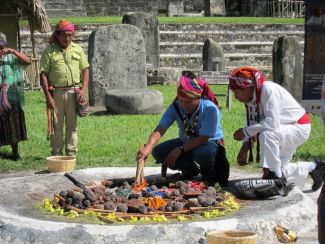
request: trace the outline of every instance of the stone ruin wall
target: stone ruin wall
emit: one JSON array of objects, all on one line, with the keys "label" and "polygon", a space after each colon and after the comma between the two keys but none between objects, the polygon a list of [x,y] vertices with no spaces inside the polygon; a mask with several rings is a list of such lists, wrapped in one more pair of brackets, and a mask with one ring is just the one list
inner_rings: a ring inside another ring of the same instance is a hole
[{"label": "stone ruin wall", "polygon": [[[98,16],[123,15],[129,12],[141,12],[150,13],[155,15],[160,14],[167,14],[168,0],[117,0],[72,0],[68,1],[64,0],[44,0],[44,5],[49,16]],[[242,15],[241,11],[241,6],[245,6],[249,0],[225,0],[227,16]],[[204,0],[184,0],[184,12],[194,12],[199,13],[204,11]]]}]

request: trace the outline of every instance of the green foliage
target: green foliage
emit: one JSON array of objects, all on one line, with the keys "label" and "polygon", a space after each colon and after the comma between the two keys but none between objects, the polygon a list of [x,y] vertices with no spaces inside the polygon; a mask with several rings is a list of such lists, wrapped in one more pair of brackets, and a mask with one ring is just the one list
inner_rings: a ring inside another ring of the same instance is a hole
[{"label": "green foliage", "polygon": [[[160,120],[161,114],[156,115],[92,115],[78,120],[78,132],[79,150],[77,162],[77,168],[119,166],[135,166],[135,159],[136,153],[140,145],[147,142],[147,138]],[[50,153],[49,141],[46,140],[47,128],[46,108],[44,96],[41,91],[26,91],[26,104],[24,108],[26,119],[28,134],[28,141],[19,143],[22,160],[16,162],[2,158],[0,158],[0,172],[27,170],[43,170],[47,169],[46,158]],[[231,164],[235,165],[237,153],[242,143],[233,140],[232,137],[233,132],[244,125],[244,108],[242,104],[233,99],[233,108],[229,111],[225,106],[225,97],[218,97],[219,102],[222,107],[222,123],[224,131],[227,154]],[[315,158],[325,158],[325,146],[321,119],[319,115],[314,115],[312,118],[312,134],[309,140],[305,144],[298,148],[295,158],[297,160],[311,160]],[[177,87],[172,85],[168,86],[157,85],[148,87],[163,92],[165,103],[165,108],[171,103],[175,96]],[[167,132],[161,141],[177,137],[178,132],[175,124]],[[0,147],[0,156],[10,155],[11,151],[10,146]],[[219,94],[225,93],[226,86],[212,86],[213,91]],[[153,158],[149,157],[146,165],[155,166]]]}]

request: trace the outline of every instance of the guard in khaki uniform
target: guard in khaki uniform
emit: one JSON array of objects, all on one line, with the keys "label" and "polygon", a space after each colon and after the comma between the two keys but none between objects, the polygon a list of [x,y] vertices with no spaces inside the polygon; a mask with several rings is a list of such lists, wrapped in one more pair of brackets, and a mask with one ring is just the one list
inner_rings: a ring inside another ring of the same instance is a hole
[{"label": "guard in khaki uniform", "polygon": [[[57,24],[56,28],[51,37],[49,46],[43,51],[41,59],[41,79],[47,105],[53,111],[53,133],[50,135],[51,155],[63,155],[62,151],[64,146],[66,155],[72,156],[76,156],[77,152],[77,116],[75,110],[76,106],[75,97],[75,91],[81,95],[81,100],[85,100],[89,77],[88,62],[82,48],[78,45],[72,42],[75,30],[74,26],[70,21],[61,19]],[[65,139],[63,135],[63,129],[65,125]]]}]

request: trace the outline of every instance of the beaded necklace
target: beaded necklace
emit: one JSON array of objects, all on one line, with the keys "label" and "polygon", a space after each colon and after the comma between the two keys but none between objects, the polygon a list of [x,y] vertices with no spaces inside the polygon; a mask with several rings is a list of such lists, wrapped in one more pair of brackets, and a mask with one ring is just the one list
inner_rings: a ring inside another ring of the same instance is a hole
[{"label": "beaded necklace", "polygon": [[[198,125],[199,111],[199,106],[194,113],[191,116],[187,116],[189,115],[185,113],[182,117],[184,125],[184,131],[186,135],[186,139],[189,139],[193,137],[197,137],[197,135],[196,130]],[[192,124],[191,122],[192,119]]]}]

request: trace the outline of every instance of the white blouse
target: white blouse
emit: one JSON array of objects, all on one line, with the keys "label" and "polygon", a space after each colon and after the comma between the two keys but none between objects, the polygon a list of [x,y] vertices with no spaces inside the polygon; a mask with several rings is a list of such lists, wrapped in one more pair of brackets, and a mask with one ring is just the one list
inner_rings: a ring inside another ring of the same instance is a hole
[{"label": "white blouse", "polygon": [[[245,127],[244,131],[247,137],[251,137],[263,131],[269,130],[270,131],[279,129],[280,125],[291,124],[295,123],[305,114],[305,110],[295,99],[287,90],[280,85],[270,81],[265,81],[262,87],[261,96],[259,104],[259,117],[260,115],[259,123],[255,122]],[[247,104],[249,111],[256,111],[256,91],[254,91],[254,97],[252,101]]]}]

